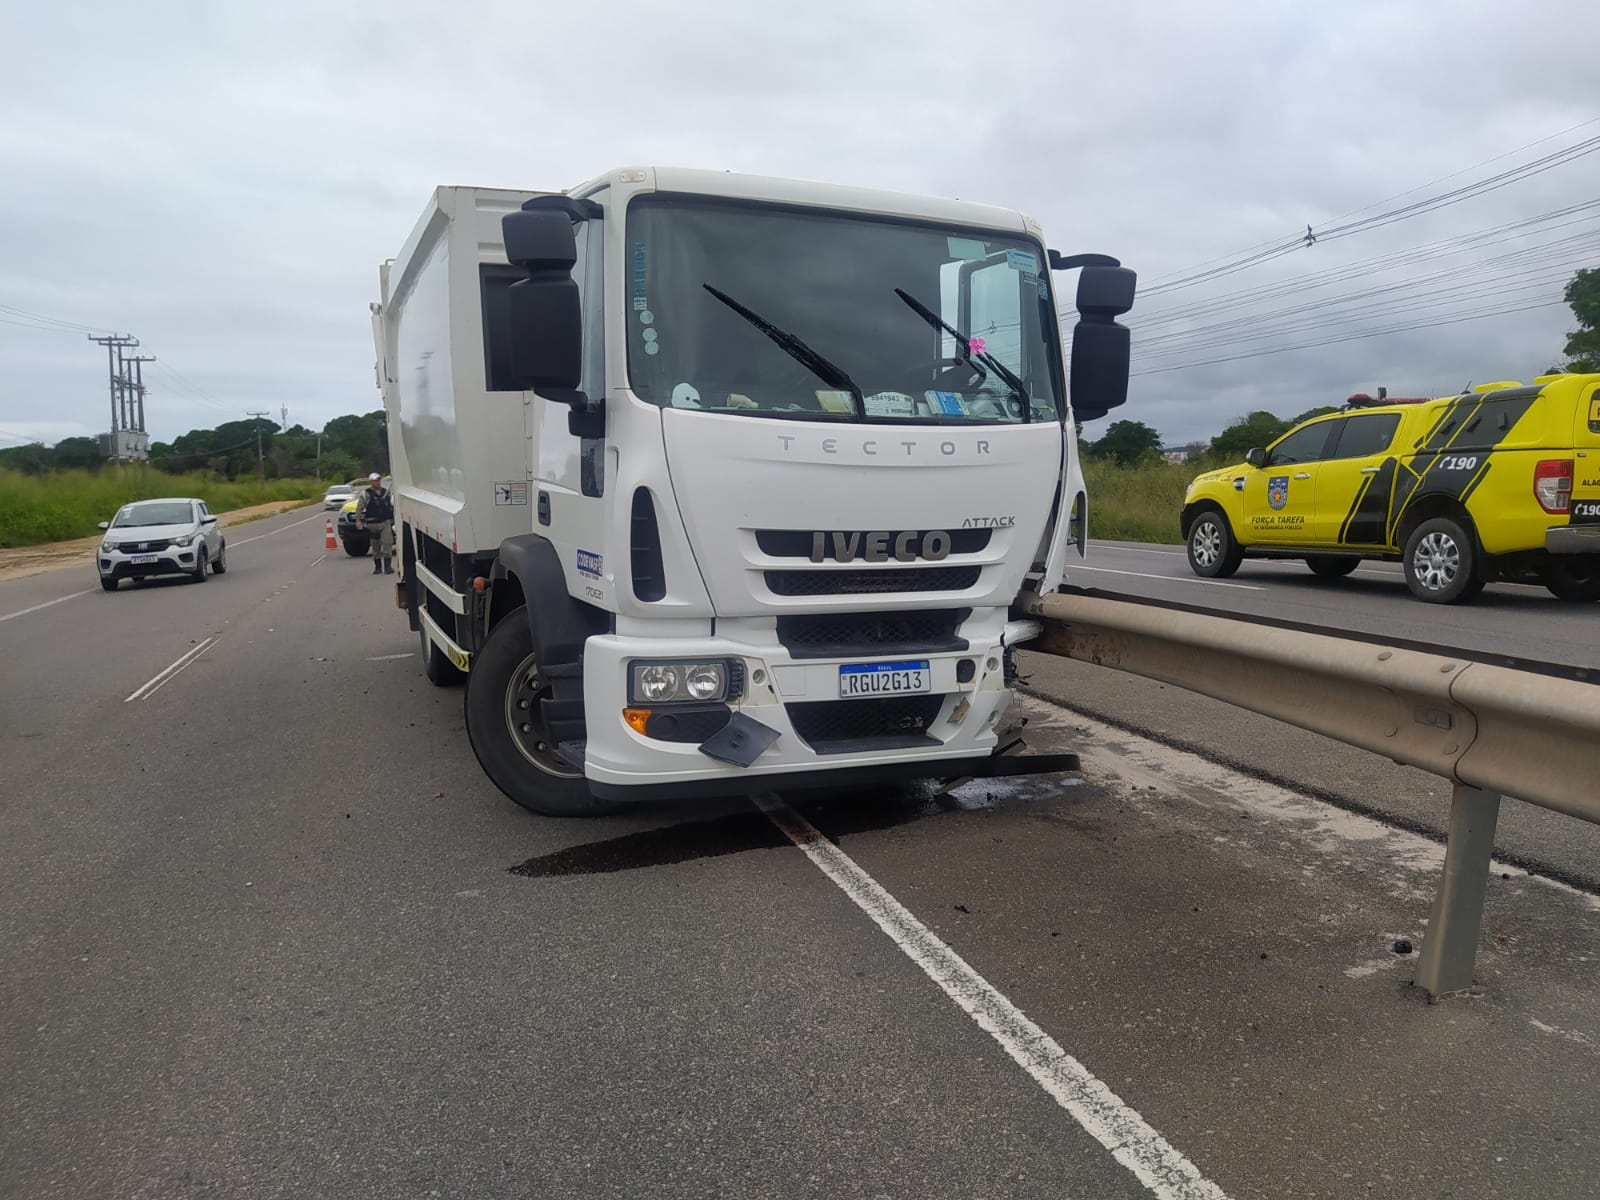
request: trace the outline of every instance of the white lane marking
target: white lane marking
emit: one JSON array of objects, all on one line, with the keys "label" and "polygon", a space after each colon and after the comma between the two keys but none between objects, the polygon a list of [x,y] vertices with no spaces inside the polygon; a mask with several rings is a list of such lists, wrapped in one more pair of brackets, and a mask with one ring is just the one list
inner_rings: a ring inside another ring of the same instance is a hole
[{"label": "white lane marking", "polygon": [[309,565],[313,567],[326,560],[327,555],[325,553]]},{"label": "white lane marking", "polygon": [[1173,582],[1200,584],[1247,590],[1265,591],[1269,588],[1207,579],[1160,575],[1130,571],[1076,565],[1068,566],[1068,574],[1078,571],[1087,571],[1129,576]]},{"label": "white lane marking", "polygon": [[366,661],[378,662],[393,661],[409,658],[414,656],[414,652],[405,652],[372,657],[368,657]]},{"label": "white lane marking", "polygon": [[206,638],[125,698],[125,703],[147,698],[194,661],[218,640],[216,636]]},{"label": "white lane marking", "polygon": [[1171,549],[1157,549],[1142,547],[1106,544],[1098,546],[1091,542],[1090,546],[1091,550],[1098,550],[1105,552],[1127,551],[1172,556],[1181,555],[1186,552],[1181,548]]},{"label": "white lane marking", "polygon": [[0,617],[0,623],[30,614],[77,597],[90,594],[97,589],[87,589],[35,605]]},{"label": "white lane marking", "polygon": [[927,928],[855,862],[779,798],[770,794],[757,797],[755,803],[878,927],[1057,1101],[1075,1120],[1160,1200],[1227,1200],[1226,1194],[1114,1093]]},{"label": "white lane marking", "polygon": [[273,536],[284,531],[315,520],[324,519],[324,514],[320,512],[302,520],[294,522],[263,534],[258,535],[248,538],[238,540],[234,545],[243,545],[258,540]]}]

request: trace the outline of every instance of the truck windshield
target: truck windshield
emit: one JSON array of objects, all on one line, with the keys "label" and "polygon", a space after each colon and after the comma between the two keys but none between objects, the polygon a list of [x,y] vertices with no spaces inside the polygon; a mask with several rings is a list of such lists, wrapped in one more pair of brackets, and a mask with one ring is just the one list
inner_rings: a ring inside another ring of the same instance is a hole
[{"label": "truck windshield", "polygon": [[770,204],[657,194],[638,198],[629,208],[627,242],[628,375],[635,394],[656,405],[792,419],[972,423],[1061,419],[1059,346],[1053,301],[1041,245],[1021,235]]}]

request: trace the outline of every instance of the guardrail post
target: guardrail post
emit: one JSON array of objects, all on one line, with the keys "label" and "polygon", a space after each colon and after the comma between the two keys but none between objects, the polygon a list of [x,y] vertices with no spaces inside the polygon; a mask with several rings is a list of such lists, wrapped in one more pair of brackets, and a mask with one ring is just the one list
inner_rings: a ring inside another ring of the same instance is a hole
[{"label": "guardrail post", "polygon": [[1432,998],[1471,987],[1501,797],[1495,793],[1457,782],[1453,787],[1445,862],[1415,980]]}]

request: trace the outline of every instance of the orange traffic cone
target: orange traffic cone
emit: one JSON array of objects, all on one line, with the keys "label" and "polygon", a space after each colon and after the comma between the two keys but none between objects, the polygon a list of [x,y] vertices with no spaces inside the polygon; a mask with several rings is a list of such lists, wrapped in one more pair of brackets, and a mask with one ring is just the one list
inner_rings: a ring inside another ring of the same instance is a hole
[{"label": "orange traffic cone", "polygon": [[335,532],[333,517],[329,516],[326,521],[325,544],[325,550],[337,550],[339,545]]}]

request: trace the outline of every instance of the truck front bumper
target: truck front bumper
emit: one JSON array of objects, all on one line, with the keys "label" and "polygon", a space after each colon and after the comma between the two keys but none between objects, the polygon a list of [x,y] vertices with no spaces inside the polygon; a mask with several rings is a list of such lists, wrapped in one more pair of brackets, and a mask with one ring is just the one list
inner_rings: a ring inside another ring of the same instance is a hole
[{"label": "truck front bumper", "polygon": [[[892,652],[881,656],[795,660],[783,646],[728,637],[662,639],[611,635],[588,639],[584,654],[587,739],[584,754],[585,774],[596,796],[621,801],[699,797],[961,775],[988,759],[997,745],[996,729],[1014,695],[1005,682],[1004,651],[1000,643],[1001,613],[989,638],[968,637],[968,648],[958,652],[918,653]],[[699,744],[646,737],[624,720],[631,663],[643,659],[680,661],[732,658],[743,665],[744,693],[729,707],[778,734],[750,765],[742,767],[708,756]],[[931,692],[876,700],[839,698],[840,665],[910,659],[927,660]]]}]

